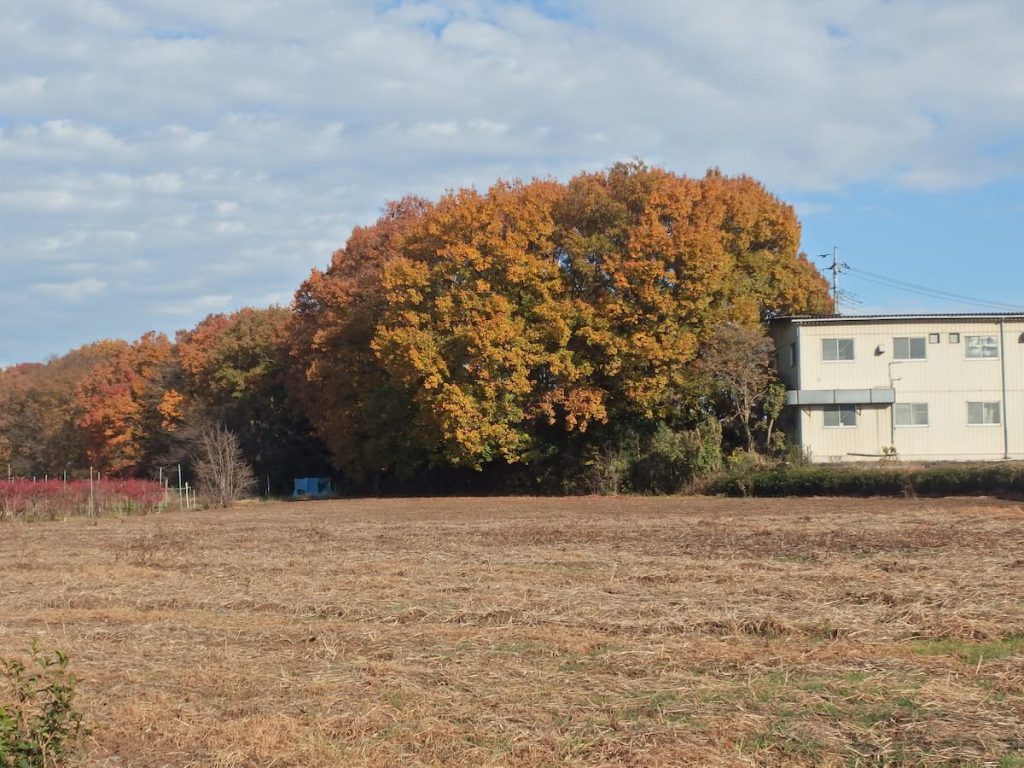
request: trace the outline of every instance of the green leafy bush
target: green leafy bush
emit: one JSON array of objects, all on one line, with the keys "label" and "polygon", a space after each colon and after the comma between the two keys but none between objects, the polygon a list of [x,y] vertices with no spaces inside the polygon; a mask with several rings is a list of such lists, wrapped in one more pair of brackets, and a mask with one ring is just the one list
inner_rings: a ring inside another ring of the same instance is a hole
[{"label": "green leafy bush", "polygon": [[709,419],[688,430],[674,430],[664,423],[658,423],[649,433],[627,432],[613,444],[595,448],[588,452],[581,463],[583,471],[566,486],[565,491],[604,494],[626,492],[656,494],[672,494],[682,491],[699,479],[720,470],[722,466],[721,446],[722,430],[718,420]]},{"label": "green leafy bush", "polygon": [[56,768],[67,765],[84,733],[81,714],[74,706],[76,679],[68,673],[69,658],[61,651],[43,652],[33,643],[29,664],[16,659],[0,658],[0,767],[5,768]]},{"label": "green leafy bush", "polygon": [[634,491],[643,493],[666,494],[678,493],[695,480],[721,468],[721,426],[716,420],[709,420],[695,429],[682,431],[675,431],[661,423],[640,453],[633,458],[630,474],[630,486]]}]

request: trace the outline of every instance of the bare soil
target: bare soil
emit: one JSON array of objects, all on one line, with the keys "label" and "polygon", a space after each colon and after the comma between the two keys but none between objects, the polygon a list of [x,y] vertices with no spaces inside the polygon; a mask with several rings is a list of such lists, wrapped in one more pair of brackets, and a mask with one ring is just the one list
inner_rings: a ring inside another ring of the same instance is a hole
[{"label": "bare soil", "polygon": [[81,763],[92,766],[985,766],[1024,767],[1024,506],[993,500],[610,498],[556,499],[465,498],[278,503],[244,506],[228,511],[0,525],[0,656],[23,656],[32,642],[67,651],[80,682],[79,704],[92,728]]}]

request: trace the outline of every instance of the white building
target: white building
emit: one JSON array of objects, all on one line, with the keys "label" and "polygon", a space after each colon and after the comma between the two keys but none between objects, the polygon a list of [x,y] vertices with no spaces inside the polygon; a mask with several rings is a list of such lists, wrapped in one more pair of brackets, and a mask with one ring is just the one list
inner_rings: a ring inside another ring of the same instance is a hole
[{"label": "white building", "polygon": [[793,442],[800,444],[813,462],[864,461],[880,458],[893,449],[900,460],[923,461],[1024,459],[1024,314],[984,314],[960,314],[778,317],[771,322],[780,374],[788,388],[784,424]]}]

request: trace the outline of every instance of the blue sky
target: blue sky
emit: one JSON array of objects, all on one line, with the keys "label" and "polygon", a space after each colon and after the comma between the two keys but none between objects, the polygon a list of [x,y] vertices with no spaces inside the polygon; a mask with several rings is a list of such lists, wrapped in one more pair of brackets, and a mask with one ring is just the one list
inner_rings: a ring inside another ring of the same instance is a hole
[{"label": "blue sky", "polygon": [[355,224],[373,222],[385,201],[412,192],[435,197],[447,187],[491,184],[497,177],[569,176],[636,156],[685,174],[702,175],[708,167],[753,175],[796,207],[804,226],[804,248],[810,254],[838,251],[852,269],[842,280],[859,302],[854,311],[981,310],[976,304],[896,290],[884,281],[898,280],[993,304],[993,309],[1024,305],[1024,262],[1019,244],[1024,207],[1024,5],[1013,0],[729,0],[714,4],[681,0],[424,1],[352,2],[332,0],[6,0],[0,17],[0,365],[46,358],[95,339],[190,327],[207,314],[250,305],[285,304],[312,267],[324,267]]}]

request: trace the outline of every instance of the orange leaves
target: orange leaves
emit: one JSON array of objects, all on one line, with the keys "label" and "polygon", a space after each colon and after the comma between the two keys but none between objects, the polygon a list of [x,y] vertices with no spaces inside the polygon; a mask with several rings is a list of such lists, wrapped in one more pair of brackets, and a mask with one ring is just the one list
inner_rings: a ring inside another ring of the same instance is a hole
[{"label": "orange leaves", "polygon": [[297,296],[292,350],[302,362],[312,417],[344,468],[370,470],[395,464],[379,455],[385,438],[368,426],[387,421],[372,409],[386,403],[407,418],[391,440],[437,462],[476,467],[497,460],[516,463],[546,451],[551,427],[579,433],[598,423],[661,418],[694,388],[694,360],[713,329],[727,320],[756,325],[765,310],[809,311],[827,305],[826,284],[796,251],[800,231],[792,210],[748,177],[728,178],[714,170],[702,179],[691,179],[630,162],[601,173],[581,174],[564,185],[552,180],[496,183],[485,193],[465,189],[447,194],[433,206],[414,199],[394,204],[376,225],[358,229],[325,274],[314,272]]},{"label": "orange leaves", "polygon": [[173,347],[163,334],[148,333],[136,342],[104,342],[102,357],[78,385],[74,394],[75,407],[78,414],[77,423],[85,439],[85,448],[90,464],[105,472],[121,473],[130,472],[137,468],[145,455],[148,443],[167,418],[165,413],[166,381],[173,365]]},{"label": "orange leaves", "polygon": [[172,430],[181,424],[184,420],[186,416],[185,407],[185,397],[179,392],[173,389],[169,389],[163,394],[157,407],[157,409],[161,417],[161,426],[166,430]]},{"label": "orange leaves", "polygon": [[[402,381],[414,379],[433,366],[430,340],[410,334],[407,342],[414,350],[406,369],[393,376],[385,372],[371,346],[387,305],[386,292],[401,293],[404,303],[413,308],[427,298],[418,291],[429,271],[415,255],[424,250],[423,242],[430,237],[424,221],[434,206],[418,198],[410,197],[389,205],[383,217],[374,225],[355,229],[345,248],[336,252],[326,273],[315,271],[296,294],[290,332],[290,354],[295,368],[289,387],[333,456],[336,465],[355,478],[361,479],[404,470],[403,464],[414,462],[419,454],[411,432],[412,399]],[[402,316],[402,328],[415,330],[423,325],[425,319],[412,309]],[[395,267],[385,276],[384,266],[391,264]]]},{"label": "orange leaves", "polygon": [[498,183],[485,195],[466,190],[448,195],[424,217],[422,246],[386,264],[383,273],[386,306],[372,344],[386,373],[411,391],[418,411],[417,435],[421,445],[436,449],[445,462],[478,467],[497,458],[511,463],[523,459],[532,447],[531,422],[540,414],[547,392],[538,386],[538,374],[550,365],[570,333],[563,319],[569,312],[557,264],[552,261],[554,223],[551,210],[561,191],[555,182]]}]

